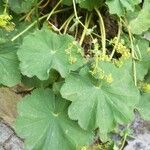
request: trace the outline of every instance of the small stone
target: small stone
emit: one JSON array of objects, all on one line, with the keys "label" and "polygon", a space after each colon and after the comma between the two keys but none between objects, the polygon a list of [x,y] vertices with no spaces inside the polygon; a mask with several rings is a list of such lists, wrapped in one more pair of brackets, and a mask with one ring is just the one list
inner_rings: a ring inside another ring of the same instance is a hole
[{"label": "small stone", "polygon": [[0,145],[0,150],[4,150],[5,149],[1,146]]},{"label": "small stone", "polygon": [[0,147],[7,139],[11,138],[10,137],[13,133],[13,131],[9,129],[6,125],[0,122]]},{"label": "small stone", "polygon": [[8,143],[5,144],[4,147],[6,150],[23,150],[23,143],[18,137],[14,136],[13,136]]},{"label": "small stone", "polygon": [[23,145],[24,145],[22,140],[18,137],[17,136],[11,128],[12,127],[7,126],[3,121],[0,121],[0,150],[23,150]]}]

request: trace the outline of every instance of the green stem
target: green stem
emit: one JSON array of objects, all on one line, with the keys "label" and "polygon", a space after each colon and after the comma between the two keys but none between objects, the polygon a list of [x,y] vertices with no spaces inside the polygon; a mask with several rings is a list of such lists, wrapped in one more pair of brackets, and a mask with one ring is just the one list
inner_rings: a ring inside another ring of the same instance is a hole
[{"label": "green stem", "polygon": [[[88,30],[85,26],[80,20],[77,14],[76,6],[75,1],[76,0],[72,0],[73,2],[74,11],[76,19],[85,30]],[[91,34],[95,35],[96,37],[101,38],[101,36],[93,32],[91,32],[90,37],[91,35],[91,39],[92,38]]]},{"label": "green stem", "polygon": [[135,86],[137,86],[137,82],[136,71],[136,63],[134,57],[135,59],[134,51],[134,47],[133,42],[132,35],[129,28],[128,29],[129,37],[131,44],[131,50],[132,56],[133,70],[133,74]]},{"label": "green stem", "polygon": [[136,60],[135,56],[135,52],[134,48],[132,35],[130,29],[126,23],[123,19],[120,20],[123,22],[126,27],[128,31],[130,41],[131,47],[132,63],[133,75],[133,77],[135,86],[137,86],[137,78],[136,75],[137,77],[136,72],[136,65],[135,58]]},{"label": "green stem", "polygon": [[122,26],[121,22],[118,23],[119,25],[117,39],[117,41],[116,41],[111,54],[110,57],[110,59],[112,59],[114,55],[115,51],[120,39],[121,32]]},{"label": "green stem", "polygon": [[8,4],[8,0],[6,0],[5,7],[3,13],[6,14],[7,12]]},{"label": "green stem", "polygon": [[49,14],[47,18],[47,20],[49,20],[51,16],[60,4],[62,1],[63,0],[60,0],[55,6]]},{"label": "green stem", "polygon": [[39,17],[38,4],[38,0],[36,0],[35,12],[36,16],[37,24],[38,30],[40,28]]},{"label": "green stem", "polygon": [[128,135],[129,134],[125,133],[121,147],[119,150],[123,150],[123,149],[125,145],[126,140]]},{"label": "green stem", "polygon": [[101,36],[102,49],[104,56],[106,53],[106,35],[104,22],[100,12],[97,7],[96,9],[95,7],[95,10],[97,13],[99,17],[99,21]]},{"label": "green stem", "polygon": [[[33,12],[36,8],[37,6],[39,9],[39,5],[43,2],[41,0],[38,4],[37,2],[37,5],[30,10],[29,12],[19,19],[19,21],[23,21],[21,20],[28,18]],[[38,1],[39,0],[37,0],[37,1]]]},{"label": "green stem", "polygon": [[76,7],[75,0],[73,0],[73,6],[76,19],[81,25],[81,26],[87,30],[88,30],[82,22],[80,21],[78,16],[77,13]]},{"label": "green stem", "polygon": [[66,34],[68,27],[70,23],[74,17],[74,13],[72,16],[70,16],[68,21],[67,22],[66,26],[65,26],[63,34]]},{"label": "green stem", "polygon": [[75,31],[75,38],[77,41],[78,31],[79,26],[77,24]]},{"label": "green stem", "polygon": [[[68,26],[69,25],[68,22],[71,23],[69,22],[73,19],[74,15],[73,13],[70,17],[69,15],[69,17],[62,25],[59,29],[59,33],[65,26],[66,29]],[[66,27],[66,26],[67,26],[67,27]]]},{"label": "green stem", "polygon": [[136,45],[137,51],[139,56],[137,56],[138,60],[141,60],[142,56],[138,45]]},{"label": "green stem", "polygon": [[79,43],[81,46],[83,42],[87,31],[86,28],[88,28],[90,22],[91,20],[92,14],[92,12],[88,18],[88,12],[86,15],[85,23],[85,27],[82,33],[81,38]]},{"label": "green stem", "polygon": [[[11,41],[14,41],[21,36],[30,29],[37,23],[37,20],[35,21],[31,24],[25,29],[21,32],[12,38]],[[62,9],[60,10],[54,11],[52,15],[62,12],[68,10],[68,8],[64,9]],[[39,18],[39,22],[40,21],[47,17],[49,14],[47,14]]]}]

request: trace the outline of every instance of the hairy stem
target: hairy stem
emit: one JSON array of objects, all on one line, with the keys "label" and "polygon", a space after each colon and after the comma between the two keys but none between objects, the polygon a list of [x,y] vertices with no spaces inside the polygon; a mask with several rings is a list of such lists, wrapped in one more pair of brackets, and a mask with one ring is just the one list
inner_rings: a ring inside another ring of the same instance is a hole
[{"label": "hairy stem", "polygon": [[85,27],[82,33],[81,38],[79,43],[81,46],[83,42],[87,31],[86,28],[88,28],[89,25],[91,20],[92,14],[92,12],[88,18],[88,12],[86,15],[85,23]]},{"label": "hairy stem", "polygon": [[132,34],[130,30],[130,29],[127,24],[123,19],[120,20],[123,22],[126,27],[128,31],[130,41],[131,47],[132,61],[133,77],[135,86],[137,86],[137,78],[136,75],[137,77],[136,72],[136,65],[135,58],[136,60],[134,47]]},{"label": "hairy stem", "polygon": [[37,26],[38,30],[40,28],[39,17],[38,2],[38,0],[36,0],[35,13],[36,14]]},{"label": "hairy stem", "polygon": [[69,17],[63,24],[59,29],[60,32],[64,27],[64,34],[66,34],[68,27],[71,21],[74,17],[74,14],[73,14],[70,16]]},{"label": "hairy stem", "polygon": [[120,38],[122,26],[121,22],[118,23],[119,26],[118,31],[117,40],[113,48],[112,52],[110,56],[110,59],[112,59],[114,55],[116,48],[117,44],[118,45]]},{"label": "hairy stem", "polygon": [[123,150],[123,149],[125,145],[126,140],[128,135],[129,134],[125,133],[121,147],[119,150]]},{"label": "hairy stem", "polygon": [[[12,38],[11,41],[14,41],[25,33],[35,25],[36,25],[37,21],[38,20],[35,21],[26,28],[21,32]],[[69,10],[68,9],[67,7],[66,9],[62,9],[60,10],[54,11],[52,15],[65,11]],[[47,14],[39,18],[39,22],[40,21],[44,19],[48,17],[47,16],[50,14]]]},{"label": "hairy stem", "polygon": [[7,13],[8,5],[8,0],[6,0],[5,5],[5,7],[3,13],[6,14]]},{"label": "hairy stem", "polygon": [[49,14],[47,18],[47,20],[49,20],[51,16],[60,4],[62,1],[63,0],[60,0],[55,6]]},{"label": "hairy stem", "polygon": [[102,49],[104,56],[106,53],[106,35],[104,22],[101,14],[99,10],[97,9],[99,8],[95,8],[95,10],[97,13],[99,17],[99,21],[101,36]]}]

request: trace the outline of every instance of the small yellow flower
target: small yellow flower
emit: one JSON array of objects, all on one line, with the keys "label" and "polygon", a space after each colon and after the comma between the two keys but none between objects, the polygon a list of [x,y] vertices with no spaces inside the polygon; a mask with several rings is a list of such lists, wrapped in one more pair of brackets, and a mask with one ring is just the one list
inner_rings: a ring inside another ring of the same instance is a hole
[{"label": "small yellow flower", "polygon": [[80,149],[82,150],[87,150],[87,147],[85,146]]},{"label": "small yellow flower", "polygon": [[106,75],[106,80],[108,83],[112,83],[113,81],[112,75],[110,73],[107,77]]},{"label": "small yellow flower", "polygon": [[149,53],[150,55],[150,46],[147,50]]},{"label": "small yellow flower", "polygon": [[116,52],[121,54],[121,57],[118,59],[114,59],[113,61],[116,66],[121,67],[123,65],[124,61],[130,58],[131,56],[130,50],[124,45],[125,43],[123,39],[121,39],[119,43],[116,45],[115,44],[116,44],[117,40],[116,36],[115,38],[111,40],[110,44],[112,44],[114,46],[115,45],[115,48]]},{"label": "small yellow flower", "polygon": [[77,62],[77,58],[70,56],[69,60],[70,64],[75,64]]},{"label": "small yellow flower", "polygon": [[14,30],[15,25],[12,21],[11,23],[12,17],[12,16],[7,14],[3,14],[1,15],[0,16],[0,28],[4,28],[6,31],[10,31]]},{"label": "small yellow flower", "polygon": [[143,83],[142,88],[143,92],[148,93],[150,93],[150,84],[146,83]]}]

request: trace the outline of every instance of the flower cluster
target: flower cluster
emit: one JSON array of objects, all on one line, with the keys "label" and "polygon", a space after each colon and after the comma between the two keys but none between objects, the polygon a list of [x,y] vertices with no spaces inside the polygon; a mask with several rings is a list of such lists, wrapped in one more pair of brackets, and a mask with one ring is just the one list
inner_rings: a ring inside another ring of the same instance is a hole
[{"label": "flower cluster", "polygon": [[69,60],[68,58],[70,64],[75,64],[77,62],[77,58],[73,56],[73,52],[72,51],[74,47],[77,48],[78,48],[77,51],[77,53],[81,53],[81,49],[77,47],[77,42],[75,41],[71,43],[70,43],[67,49],[65,49],[66,54],[69,56]]},{"label": "flower cluster", "polygon": [[150,93],[150,84],[146,83],[143,83],[142,86],[142,91],[146,93]]},{"label": "flower cluster", "polygon": [[94,62],[93,60],[92,66],[90,72],[95,78],[99,79],[104,80],[109,83],[112,83],[113,81],[112,75],[110,74],[106,74],[104,70],[100,67],[100,62],[109,62],[111,61],[109,57],[108,56],[108,55],[102,53],[102,51],[100,51],[100,47],[96,38],[93,42],[94,48],[95,49],[91,50],[91,51],[94,56],[93,55]]},{"label": "flower cluster", "polygon": [[5,30],[10,32],[10,31],[14,30],[15,25],[12,21],[11,23],[12,17],[13,16],[6,14],[1,14],[0,17],[0,28],[4,28]]},{"label": "flower cluster", "polygon": [[95,78],[106,81],[108,83],[112,83],[113,81],[112,74],[111,73],[109,74],[105,73],[105,71],[101,68],[98,66],[97,68],[93,62],[92,66],[92,70],[90,70],[90,72]]},{"label": "flower cluster", "polygon": [[100,47],[98,43],[97,39],[94,39],[93,41],[94,49],[91,50],[92,55],[94,55],[95,62],[96,61],[106,61],[110,62],[111,60],[108,55],[104,54],[103,53],[100,49]]},{"label": "flower cluster", "polygon": [[145,93],[150,93],[150,84],[145,82],[141,82],[141,80],[138,84],[138,87]]},{"label": "flower cluster", "polygon": [[121,41],[117,43],[117,37],[114,37],[110,42],[111,45],[115,46],[115,51],[120,54],[121,54],[121,57],[117,59],[113,59],[114,64],[118,66],[119,67],[121,67],[123,64],[125,60],[129,59],[131,55],[130,51],[125,45],[125,43],[123,39],[119,40]]}]

